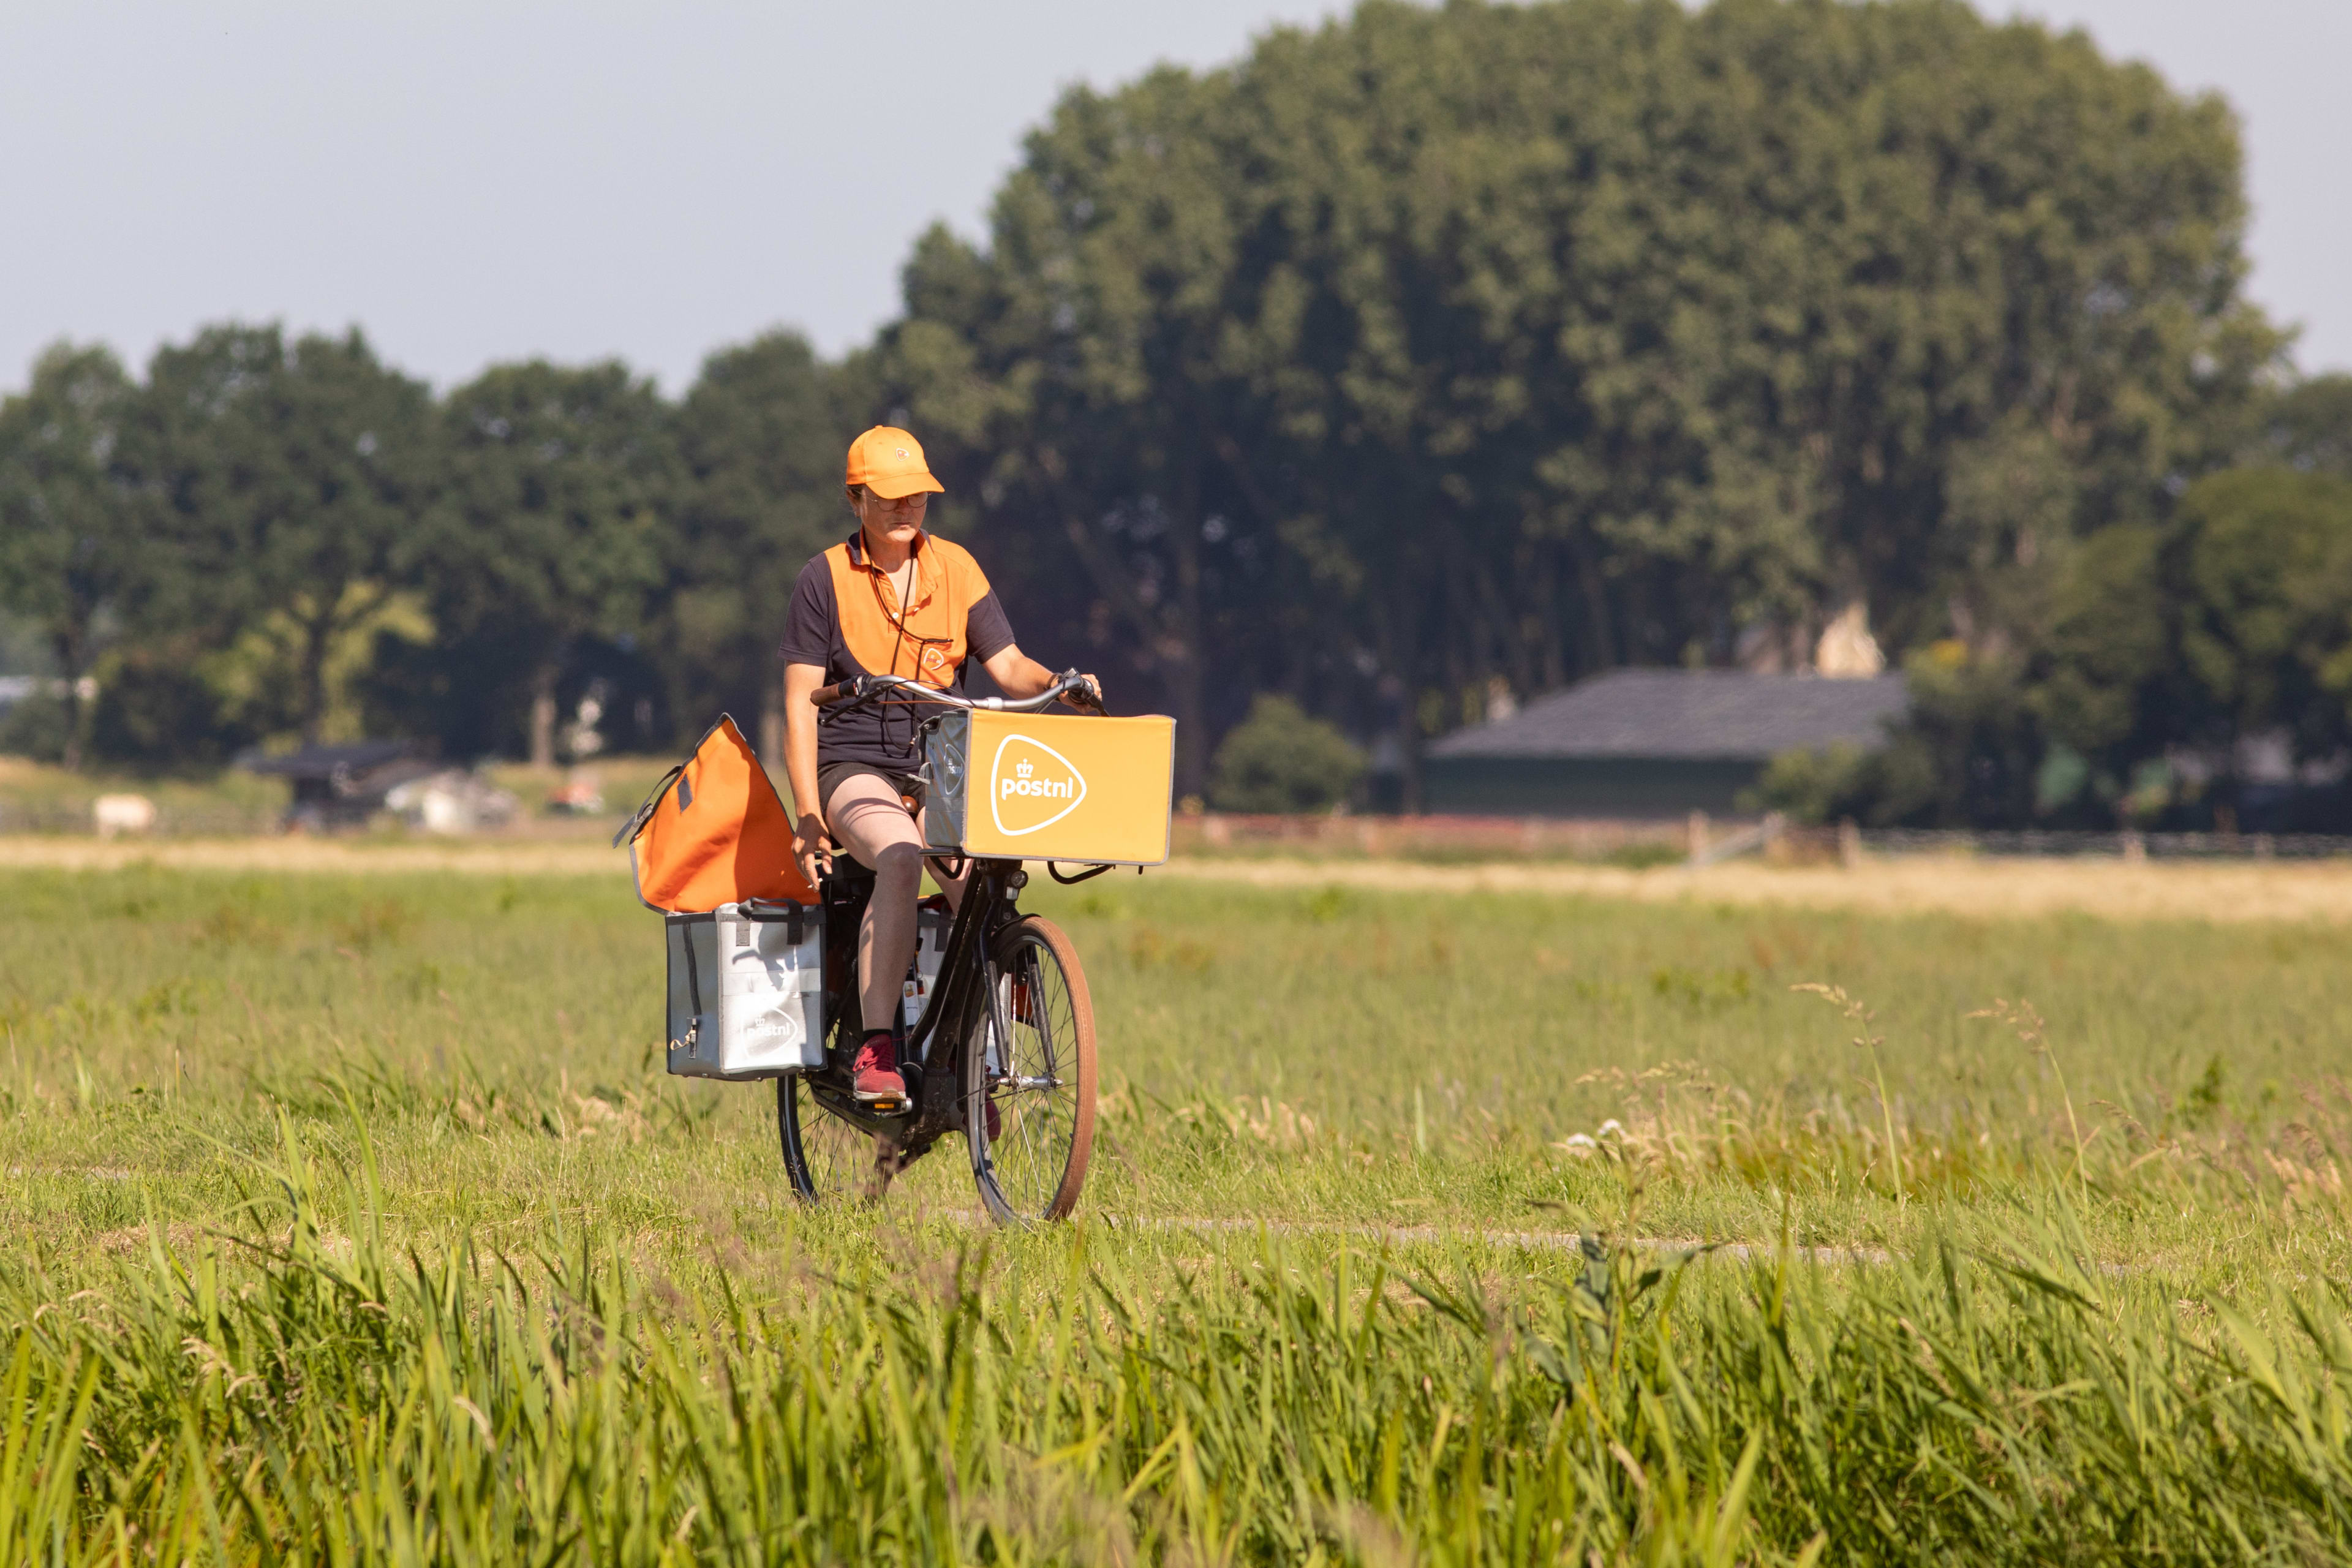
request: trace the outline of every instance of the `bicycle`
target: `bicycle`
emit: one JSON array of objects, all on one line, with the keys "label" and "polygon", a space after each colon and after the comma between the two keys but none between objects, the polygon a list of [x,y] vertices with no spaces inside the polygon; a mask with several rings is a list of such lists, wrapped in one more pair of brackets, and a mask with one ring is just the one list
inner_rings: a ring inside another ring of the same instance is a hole
[{"label": "bicycle", "polygon": [[[1057,925],[1016,907],[1029,876],[1017,859],[972,858],[962,900],[947,933],[937,976],[917,1021],[893,1020],[904,1035],[898,1059],[908,1087],[904,1102],[887,1108],[861,1104],[852,1094],[850,1064],[863,1034],[858,1004],[856,935],[874,887],[874,874],[843,855],[817,882],[824,921],[825,1016],[830,1020],[824,1068],[776,1078],[779,1134],[785,1166],[797,1196],[814,1205],[877,1195],[892,1178],[952,1131],[963,1132],[982,1205],[999,1224],[1034,1223],[1065,1218],[1076,1205],[1090,1159],[1096,1109],[1096,1033],[1090,996],[1076,950]],[[839,714],[905,689],[940,707],[1034,712],[1062,698],[1100,712],[1093,683],[1070,671],[1033,700],[967,699],[901,677],[861,676],[811,694],[815,705]],[[1111,868],[1103,865],[1068,876],[1048,862],[1054,879],[1073,884]],[[945,900],[924,900],[936,919]]]}]

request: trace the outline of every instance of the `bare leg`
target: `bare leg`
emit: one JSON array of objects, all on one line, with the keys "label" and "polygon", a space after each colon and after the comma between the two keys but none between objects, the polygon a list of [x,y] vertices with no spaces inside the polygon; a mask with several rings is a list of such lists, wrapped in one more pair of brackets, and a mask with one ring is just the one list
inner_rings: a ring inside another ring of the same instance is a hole
[{"label": "bare leg", "polygon": [[[970,871],[969,858],[962,861],[963,870],[951,878],[942,873],[940,859],[933,858],[926,861],[930,875],[940,889],[951,910],[959,910]],[[919,812],[915,819],[919,835],[923,835],[927,843],[927,812]]]},{"label": "bare leg", "polygon": [[[901,986],[915,951],[923,842],[918,823],[888,784],[872,774],[854,774],[843,780],[830,798],[825,816],[830,832],[847,852],[876,873],[876,887],[861,925],[858,945],[861,1024],[868,1030],[891,1026],[901,999]],[[951,904],[960,903],[964,879],[939,879]]]}]

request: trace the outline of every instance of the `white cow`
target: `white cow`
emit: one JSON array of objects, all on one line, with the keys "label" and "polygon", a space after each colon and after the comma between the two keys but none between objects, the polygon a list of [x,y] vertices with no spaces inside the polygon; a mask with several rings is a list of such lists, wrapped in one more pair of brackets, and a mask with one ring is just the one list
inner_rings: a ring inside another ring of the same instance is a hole
[{"label": "white cow", "polygon": [[156,807],[149,798],[137,794],[115,794],[96,797],[92,808],[95,829],[100,837],[109,839],[121,833],[143,834],[152,831],[157,819]]}]

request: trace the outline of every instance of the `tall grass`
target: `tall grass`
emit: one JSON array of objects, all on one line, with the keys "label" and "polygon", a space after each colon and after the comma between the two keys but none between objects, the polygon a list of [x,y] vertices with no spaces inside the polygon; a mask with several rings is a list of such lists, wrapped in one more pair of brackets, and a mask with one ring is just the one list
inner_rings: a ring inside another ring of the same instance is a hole
[{"label": "tall grass", "polygon": [[[1103,1012],[1107,1113],[1081,1225],[1048,1235],[982,1235],[953,1153],[920,1163],[879,1211],[802,1214],[786,1198],[761,1095],[666,1079],[653,1052],[658,951],[623,887],[565,879],[238,878],[142,871],[8,878],[0,910],[0,1563],[1226,1562],[2326,1561],[2352,1556],[2352,1209],[2341,1167],[2352,1146],[2352,986],[2330,932],[1916,921],[1150,886],[1040,896],[1078,935]],[[1873,1010],[1862,1054],[1801,983]],[[2023,1040],[1965,1016],[2031,994]]]},{"label": "tall grass", "polygon": [[2063,1207],[2044,1215],[2009,1255],[1972,1255],[1944,1240],[1879,1269],[1659,1260],[1594,1240],[1575,1258],[1484,1278],[1383,1254],[1292,1250],[1263,1237],[1187,1268],[1094,1232],[898,1253],[819,1243],[755,1277],[673,1280],[593,1224],[516,1257],[469,1245],[393,1247],[371,1156],[348,1174],[314,1163],[289,1122],[279,1160],[250,1172],[251,1200],[230,1228],[175,1243],[159,1225],[104,1289],[67,1295],[19,1273],[0,1309],[9,1431],[0,1456],[0,1561],[72,1563],[1264,1562],[1822,1561],[2306,1561],[2352,1551],[2352,1318],[2336,1290],[2240,1310],[2172,1303],[2084,1268]]}]

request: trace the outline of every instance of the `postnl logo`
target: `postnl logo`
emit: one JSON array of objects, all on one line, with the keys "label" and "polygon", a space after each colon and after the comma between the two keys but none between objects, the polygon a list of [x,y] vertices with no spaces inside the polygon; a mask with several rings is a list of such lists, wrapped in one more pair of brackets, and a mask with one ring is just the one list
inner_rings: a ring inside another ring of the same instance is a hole
[{"label": "postnl logo", "polygon": [[1035,833],[1065,818],[1086,797],[1087,786],[1083,776],[1059,752],[1026,735],[1008,734],[999,743],[991,767],[989,792],[995,826],[1006,837]]}]

